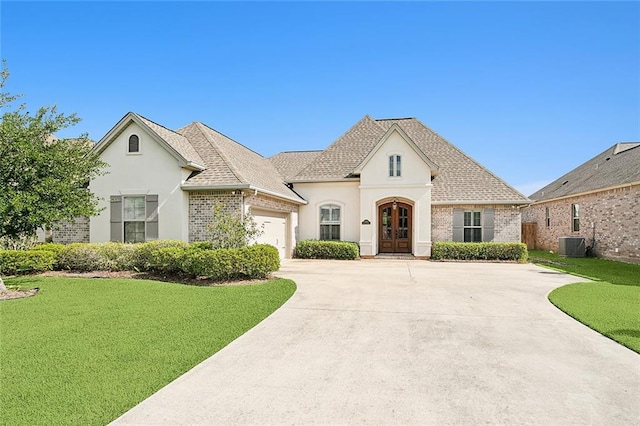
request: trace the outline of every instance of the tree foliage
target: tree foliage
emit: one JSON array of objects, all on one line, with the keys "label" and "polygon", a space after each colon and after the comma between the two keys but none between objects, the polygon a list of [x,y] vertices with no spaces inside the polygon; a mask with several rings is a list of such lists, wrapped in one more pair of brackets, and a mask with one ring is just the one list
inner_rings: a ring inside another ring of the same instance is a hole
[{"label": "tree foliage", "polygon": [[243,218],[238,214],[231,213],[225,210],[225,205],[221,202],[217,200],[212,208],[213,216],[211,223],[207,226],[213,249],[228,249],[245,247],[262,235],[263,231],[262,227],[257,225],[252,215],[246,213]]},{"label": "tree foliage", "polygon": [[[101,174],[105,165],[92,149],[93,144],[85,135],[76,139],[56,139],[53,134],[77,123],[79,119],[75,114],[67,115],[57,112],[56,107],[41,107],[33,114],[27,111],[23,103],[12,111],[6,111],[6,107],[17,98],[2,92],[0,96],[0,107],[4,109],[0,124],[0,237],[17,238],[33,235],[39,227],[52,227],[56,222],[74,219],[79,216],[92,216],[98,213],[97,205],[98,199],[87,188],[89,180]],[[5,66],[2,71],[1,87],[3,90],[8,74]]]},{"label": "tree foliage", "polygon": [[[56,107],[42,107],[32,114],[27,109],[25,104],[21,104],[13,110],[8,110],[18,96],[7,94],[4,89],[9,73],[4,62],[0,74],[0,107],[3,111],[0,124],[0,239],[20,240],[33,236],[38,228],[50,228],[57,222],[71,220],[79,216],[92,216],[98,213],[98,198],[87,189],[90,180],[101,174],[105,164],[92,149],[93,144],[86,135],[76,139],[57,139],[54,134],[81,121],[75,114],[67,115],[57,112]],[[0,291],[6,290],[0,276]]]}]

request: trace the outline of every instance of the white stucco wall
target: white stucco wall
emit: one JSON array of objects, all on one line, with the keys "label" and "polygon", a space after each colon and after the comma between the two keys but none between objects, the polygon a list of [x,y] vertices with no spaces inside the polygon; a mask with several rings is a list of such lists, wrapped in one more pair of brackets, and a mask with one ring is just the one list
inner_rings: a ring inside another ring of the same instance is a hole
[{"label": "white stucco wall", "polygon": [[295,183],[294,190],[308,201],[307,205],[300,206],[298,216],[298,224],[297,241],[308,239],[319,239],[320,233],[320,205],[333,204],[341,207],[341,240],[358,242],[360,238],[359,232],[360,226],[359,214],[360,210],[360,201],[359,182],[353,181],[351,182],[339,182]]},{"label": "white stucco wall", "polygon": [[[104,209],[99,215],[91,218],[90,229],[90,242],[104,242],[110,240],[110,195],[138,195],[157,194],[159,206],[158,223],[160,239],[175,239],[188,241],[188,213],[189,209],[188,194],[180,188],[181,183],[188,177],[191,172],[180,167],[176,158],[160,145],[137,124],[132,123],[102,152],[101,159],[110,165],[106,169],[109,173],[93,180],[90,185],[90,190],[101,198],[99,207]],[[140,137],[140,153],[128,154],[128,139],[133,133]]]},{"label": "white stucco wall", "polygon": [[[360,242],[361,256],[372,256],[378,254],[378,206],[383,203],[395,200],[412,204],[412,251],[415,256],[431,256],[431,170],[425,162],[399,133],[394,131],[373,155],[361,170],[360,201],[360,223],[366,219],[370,221],[370,225],[360,225]],[[400,155],[402,159],[401,177],[389,177],[389,159],[390,155]]]}]

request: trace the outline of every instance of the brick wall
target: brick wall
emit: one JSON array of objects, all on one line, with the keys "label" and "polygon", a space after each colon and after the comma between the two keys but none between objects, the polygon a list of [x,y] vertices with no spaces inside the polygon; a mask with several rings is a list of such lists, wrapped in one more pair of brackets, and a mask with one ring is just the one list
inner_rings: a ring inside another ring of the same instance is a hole
[{"label": "brick wall", "polygon": [[259,193],[256,196],[252,195],[245,198],[245,204],[256,208],[260,208],[285,212],[289,213],[292,212],[298,212],[299,205],[295,203],[269,197]]},{"label": "brick wall", "polygon": [[208,236],[207,224],[210,224],[213,216],[212,208],[217,201],[222,202],[226,211],[235,214],[240,214],[242,206],[242,194],[234,194],[230,191],[195,191],[189,193],[189,242],[203,241],[207,240]]},{"label": "brick wall", "polygon": [[458,208],[468,210],[482,210],[486,208],[494,208],[494,242],[520,242],[521,222],[520,210],[509,206],[497,205],[493,206],[481,205],[432,205],[432,241],[452,241],[453,235],[453,210]]},{"label": "brick wall", "polygon": [[[598,256],[613,259],[640,262],[640,219],[638,215],[640,208],[640,185],[599,192],[565,199],[535,204],[523,210],[522,222],[537,222],[536,249],[558,251],[558,238],[565,236],[580,236],[585,238],[586,245],[591,245],[595,234],[595,251]],[[580,232],[572,232],[572,213],[571,204],[580,204]],[[546,227],[545,218],[545,208],[549,208],[550,216],[550,226]]]},{"label": "brick wall", "polygon": [[72,222],[60,222],[53,227],[52,234],[52,238],[53,242],[65,244],[81,242],[86,243],[90,242],[90,221],[88,217],[78,217]]},{"label": "brick wall", "polygon": [[[240,194],[233,194],[232,191],[195,191],[189,193],[189,242],[206,241],[208,237],[207,225],[211,223],[212,217],[212,207],[216,201],[222,202],[227,212],[235,214],[241,214],[243,203],[243,196]],[[252,195],[244,197],[244,205],[253,207],[286,212],[298,212],[298,205],[294,203],[269,197],[259,193],[256,195]]]}]

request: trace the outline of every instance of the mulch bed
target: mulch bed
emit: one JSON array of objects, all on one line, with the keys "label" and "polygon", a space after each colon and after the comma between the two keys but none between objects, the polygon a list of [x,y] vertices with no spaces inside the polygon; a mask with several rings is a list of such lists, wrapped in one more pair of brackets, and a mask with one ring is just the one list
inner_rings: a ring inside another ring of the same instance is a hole
[{"label": "mulch bed", "polygon": [[5,292],[0,293],[0,300],[7,300],[28,297],[36,295],[40,288],[34,288],[27,290],[15,290],[9,289]]}]

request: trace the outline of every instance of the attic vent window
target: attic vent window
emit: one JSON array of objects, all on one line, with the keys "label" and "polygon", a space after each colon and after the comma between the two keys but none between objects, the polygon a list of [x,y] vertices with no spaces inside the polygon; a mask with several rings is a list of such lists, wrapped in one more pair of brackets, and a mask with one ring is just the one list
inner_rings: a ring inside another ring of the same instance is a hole
[{"label": "attic vent window", "polygon": [[134,134],[129,137],[128,150],[129,153],[138,153],[139,151],[139,137]]}]

